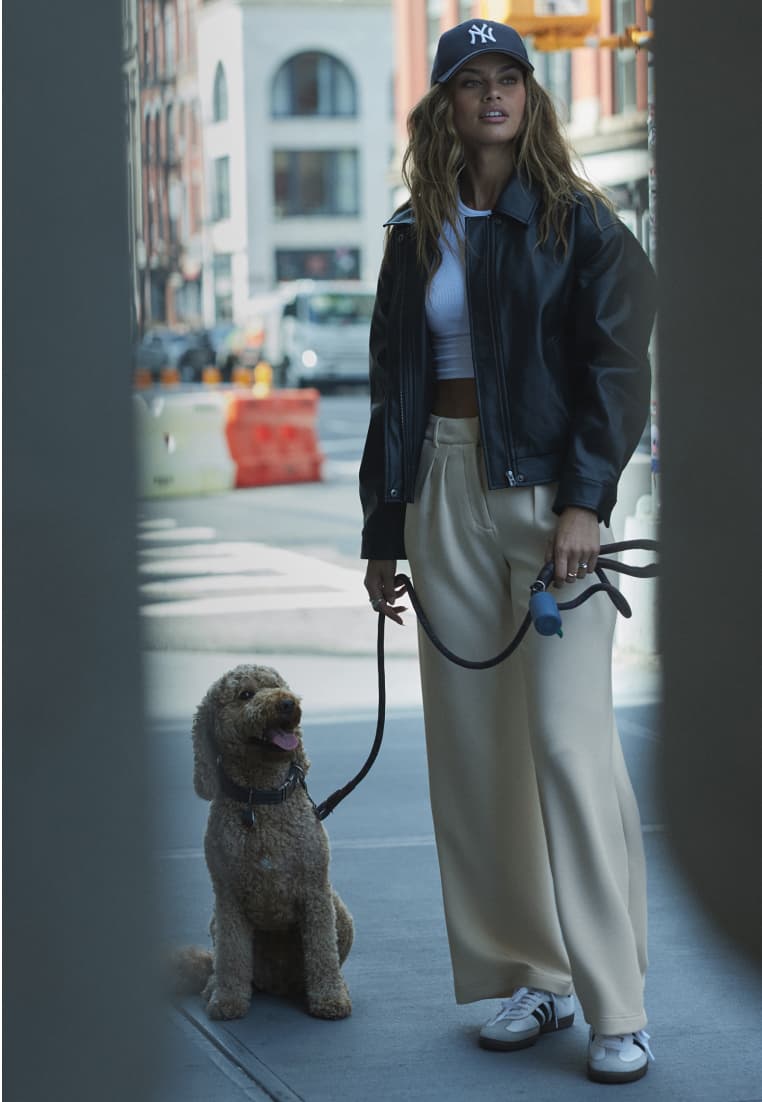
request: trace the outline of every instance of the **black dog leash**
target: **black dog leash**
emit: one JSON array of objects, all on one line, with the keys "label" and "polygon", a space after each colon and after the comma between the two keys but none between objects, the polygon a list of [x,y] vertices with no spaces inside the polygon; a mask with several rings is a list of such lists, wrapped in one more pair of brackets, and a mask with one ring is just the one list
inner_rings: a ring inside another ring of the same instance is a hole
[{"label": "black dog leash", "polygon": [[[457,656],[437,637],[408,576],[401,573],[394,578],[395,586],[404,586],[420,624],[432,644],[449,660],[463,668],[481,670],[497,666],[515,652],[533,623],[539,634],[549,636],[555,634],[562,635],[561,612],[577,608],[597,593],[605,593],[625,618],[631,618],[632,610],[626,599],[609,580],[605,572],[609,570],[635,577],[652,578],[658,574],[657,563],[636,567],[604,557],[598,557],[595,572],[599,580],[574,599],[558,603],[548,589],[554,572],[554,563],[544,563],[532,586],[529,609],[514,637],[500,653],[489,659],[474,661]],[[386,700],[384,654],[384,639],[385,615],[379,611],[377,640],[378,698],[378,715],[375,736],[368,758],[356,776],[315,808],[318,819],[323,820],[350,794],[369,772],[380,750],[384,730]],[[602,545],[599,551],[604,555],[630,550],[658,551],[658,542],[653,540],[631,540]]]}]

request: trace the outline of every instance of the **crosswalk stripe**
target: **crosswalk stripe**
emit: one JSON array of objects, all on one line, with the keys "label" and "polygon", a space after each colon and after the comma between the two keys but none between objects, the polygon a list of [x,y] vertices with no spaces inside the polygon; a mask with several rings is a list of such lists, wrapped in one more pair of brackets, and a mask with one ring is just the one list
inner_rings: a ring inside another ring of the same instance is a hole
[{"label": "crosswalk stripe", "polygon": [[256,595],[245,595],[160,602],[143,606],[140,613],[145,617],[152,618],[177,616],[226,615],[277,611],[364,606],[366,599],[363,595],[345,592],[303,593],[287,592]]},{"label": "crosswalk stripe", "polygon": [[[363,607],[367,599],[362,584],[363,570],[345,567],[293,551],[256,542],[220,542],[180,543],[176,546],[140,549],[139,560],[141,615],[149,618],[218,615],[342,607]],[[170,532],[161,530],[150,534],[149,538],[168,539]],[[174,529],[177,537],[195,529]],[[216,533],[214,529],[202,529],[205,540],[207,532]]]},{"label": "crosswalk stripe", "polygon": [[183,528],[173,527],[164,527],[151,530],[145,530],[138,533],[138,540],[168,541],[207,540],[215,539],[216,533],[214,528],[200,526]]}]

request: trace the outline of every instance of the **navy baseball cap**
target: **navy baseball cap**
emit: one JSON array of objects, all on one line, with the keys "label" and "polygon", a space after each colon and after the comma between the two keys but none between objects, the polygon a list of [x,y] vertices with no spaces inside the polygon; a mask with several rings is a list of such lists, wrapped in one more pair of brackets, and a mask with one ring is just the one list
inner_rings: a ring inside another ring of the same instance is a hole
[{"label": "navy baseball cap", "polygon": [[431,85],[446,82],[469,60],[483,53],[502,53],[514,59],[526,69],[533,71],[534,67],[530,62],[522,39],[514,29],[500,22],[472,20],[464,22],[442,34],[439,40],[431,74]]}]

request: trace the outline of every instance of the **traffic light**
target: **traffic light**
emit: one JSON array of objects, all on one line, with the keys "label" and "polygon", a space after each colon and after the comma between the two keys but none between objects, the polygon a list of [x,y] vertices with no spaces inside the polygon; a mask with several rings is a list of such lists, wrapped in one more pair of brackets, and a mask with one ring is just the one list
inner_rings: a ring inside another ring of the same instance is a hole
[{"label": "traffic light", "polygon": [[596,33],[599,29],[601,14],[601,0],[483,0],[480,6],[480,15],[490,20],[507,23],[522,35],[565,34],[582,37]]}]

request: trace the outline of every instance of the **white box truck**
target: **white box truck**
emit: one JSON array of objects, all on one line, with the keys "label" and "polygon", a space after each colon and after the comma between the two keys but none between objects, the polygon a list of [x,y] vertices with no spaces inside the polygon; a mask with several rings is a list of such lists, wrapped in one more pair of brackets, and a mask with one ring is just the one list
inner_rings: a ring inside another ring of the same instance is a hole
[{"label": "white box truck", "polygon": [[369,333],[376,288],[357,282],[302,280],[280,286],[276,291],[251,301],[247,312],[262,318],[264,329],[263,358],[271,364],[277,385],[289,387],[315,386],[323,390],[339,385],[367,385]]}]

